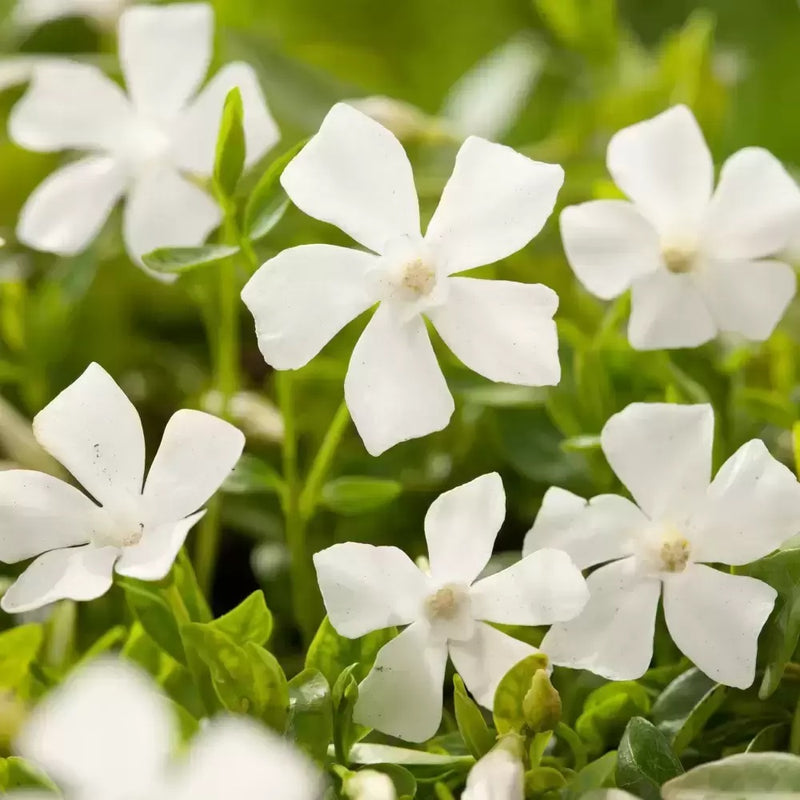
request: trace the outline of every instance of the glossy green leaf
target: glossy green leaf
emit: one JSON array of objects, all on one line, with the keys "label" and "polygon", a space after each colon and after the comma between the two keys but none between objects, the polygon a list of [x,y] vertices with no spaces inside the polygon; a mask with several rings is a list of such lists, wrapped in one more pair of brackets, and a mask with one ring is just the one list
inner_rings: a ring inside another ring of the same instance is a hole
[{"label": "glossy green leaf", "polygon": [[499,735],[511,732],[521,732],[525,729],[526,723],[523,707],[524,698],[531,688],[534,676],[538,670],[547,668],[548,663],[547,658],[543,653],[537,653],[528,656],[513,667],[506,673],[499,683],[494,696],[493,713],[494,724]]},{"label": "glossy green leaf", "polygon": [[240,88],[234,87],[228,93],[225,99],[217,140],[213,176],[216,187],[225,198],[232,198],[244,169],[246,158],[246,146],[244,126],[244,110]]},{"label": "glossy green leaf", "polygon": [[241,644],[251,642],[261,645],[265,644],[270,637],[273,627],[273,616],[266,604],[263,590],[256,590],[232,610],[210,623],[214,627],[226,634],[236,643]]},{"label": "glossy green leaf", "polygon": [[468,694],[463,681],[457,673],[453,675],[454,693],[454,704],[456,720],[459,731],[470,753],[477,759],[486,754],[494,745],[496,738],[495,734],[489,727],[480,708]]},{"label": "glossy green leaf", "polygon": [[627,725],[618,749],[618,759],[616,777],[618,787],[629,791],[646,800],[661,800],[661,785],[683,772],[683,767],[673,752],[667,739],[656,727],[642,717],[633,717]]},{"label": "glossy green leaf", "polygon": [[319,762],[323,761],[333,734],[333,709],[330,685],[322,673],[314,669],[305,669],[288,683],[290,702],[290,707],[288,727],[289,736],[314,759]]},{"label": "glossy green leaf", "polygon": [[355,476],[343,476],[329,482],[323,486],[320,497],[320,502],[323,506],[336,513],[344,515],[356,515],[374,511],[392,502],[402,493],[402,483],[392,480]]},{"label": "glossy green leaf", "polygon": [[193,247],[169,247],[159,248],[143,256],[142,260],[148,268],[158,273],[174,275],[178,275],[189,272],[195,269],[213,264],[238,253],[240,249],[236,246],[219,244],[209,244]]},{"label": "glossy green leaf", "polygon": [[358,684],[353,674],[358,665],[353,664],[344,669],[339,675],[332,689],[332,698],[334,719],[333,726],[333,743],[338,761],[342,764],[349,765],[349,754],[353,745],[368,733],[369,729],[354,722],[353,713],[359,694]]}]

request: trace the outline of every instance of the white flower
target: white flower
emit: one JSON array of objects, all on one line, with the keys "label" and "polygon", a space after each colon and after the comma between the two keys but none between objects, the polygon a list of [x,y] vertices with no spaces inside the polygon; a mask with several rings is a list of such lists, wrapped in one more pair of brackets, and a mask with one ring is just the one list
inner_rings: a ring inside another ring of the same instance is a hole
[{"label": "white flower", "polygon": [[293,202],[312,217],[332,223],[373,252],[320,244],[293,247],[267,262],[246,285],[241,296],[255,318],[260,350],[269,364],[278,369],[296,369],[306,364],[342,327],[369,308],[380,303],[354,349],[344,386],[348,408],[368,451],[374,456],[402,441],[440,430],[448,424],[454,405],[431,345],[422,314],[429,318],[446,344],[467,366],[492,380],[528,385],[554,385],[560,378],[554,315],[558,295],[543,285],[456,277],[452,274],[502,259],[522,248],[542,228],[553,207],[564,173],[559,166],[535,162],[508,148],[471,136],[460,149],[453,172],[424,237],[420,233],[420,215],[410,162],[398,140],[387,129],[348,105],[338,104],[328,113],[319,132],[285,170],[280,180]]},{"label": "white flower", "polygon": [[354,800],[397,800],[397,793],[393,782],[387,774],[374,770],[362,769],[345,779],[343,787],[345,796]]},{"label": "white flower", "polygon": [[585,605],[588,594],[582,575],[563,551],[542,549],[506,569],[475,582],[491,556],[493,544],[505,516],[505,497],[500,476],[493,472],[443,494],[432,503],[424,522],[430,562],[430,575],[422,571],[398,548],[349,542],[330,547],[314,555],[320,588],[331,623],[341,635],[352,639],[392,625],[409,625],[379,651],[374,667],[362,683],[353,718],[360,723],[413,742],[431,738],[441,722],[443,682],[448,655],[477,702],[491,709],[496,686],[508,670],[535,649],[484,622],[536,626],[573,618]]},{"label": "white flower", "polygon": [[18,0],[13,12],[13,20],[17,25],[34,27],[56,19],[73,16],[80,16],[92,18],[102,25],[110,25],[114,24],[123,10],[132,0]]},{"label": "white flower", "polygon": [[482,757],[472,768],[468,776],[465,789],[460,800],[524,800],[524,768],[522,762],[504,747],[498,746]]},{"label": "white flower", "polygon": [[[253,800],[269,796],[283,800],[317,800],[322,794],[322,779],[312,764],[286,742],[243,717],[219,717],[209,723],[195,738],[186,757],[175,761],[172,755],[178,742],[178,724],[168,701],[146,675],[125,662],[102,659],[80,669],[41,703],[28,720],[16,745],[19,753],[45,770],[64,790],[68,800]],[[35,797],[21,790],[16,800]]]},{"label": "white flower", "polygon": [[68,256],[84,250],[99,231],[117,202],[126,195],[122,236],[134,260],[157,247],[201,245],[222,218],[216,201],[187,176],[209,176],[213,169],[215,146],[222,106],[228,91],[238,85],[244,100],[248,164],[257,160],[275,143],[278,133],[252,69],[244,63],[227,64],[198,95],[212,55],[213,13],[206,3],[182,3],[164,6],[138,6],[123,13],[119,25],[119,51],[128,94],[94,66],[77,63],[47,64],[36,69],[28,92],[13,109],[9,123],[10,138],[22,146],[39,151],[80,150],[90,153],[53,173],[31,195],[21,213],[17,233],[20,241],[34,248]]},{"label": "white flower", "polygon": [[758,634],[774,606],[776,591],[759,580],[714,569],[708,563],[743,565],[767,555],[800,529],[800,486],[791,471],[774,459],[760,440],[749,441],[730,457],[711,481],[711,465],[714,419],[711,406],[634,403],[609,419],[601,434],[602,448],[613,470],[637,503],[615,495],[601,495],[588,502],[557,487],[547,492],[538,518],[526,539],[523,554],[541,547],[563,547],[581,568],[605,563],[588,577],[591,598],[582,614],[568,623],[553,625],[541,644],[554,663],[592,671],[612,680],[636,679],[646,671],[651,660],[657,604],[662,593],[667,628],[680,650],[714,681],[745,689],[754,679]]},{"label": "white flower", "polygon": [[800,191],[778,161],[768,151],[750,146],[737,152],[724,163],[715,192],[713,160],[695,118],[686,106],[677,106],[657,116],[619,131],[609,142],[606,164],[617,185],[633,201],[599,200],[563,209],[561,227],[566,255],[578,278],[591,293],[608,300],[632,288],[632,308],[628,334],[632,346],[638,349],[695,347],[715,337],[718,332],[733,332],[752,340],[764,340],[771,334],[795,292],[795,274],[789,266],[769,258],[785,247],[800,215]]},{"label": "white flower", "polygon": [[159,580],[167,574],[187,534],[205,511],[198,511],[225,479],[241,455],[245,439],[237,428],[209,414],[192,410],[179,410],[169,421],[145,482],[145,439],[138,413],[121,389],[99,365],[93,364],[34,418],[33,427],[37,441],[80,482],[98,504],[69,484],[41,472],[18,470],[0,471],[0,561],[11,563],[38,556],[2,598],[2,609],[14,613],[34,609],[60,599],[89,600],[104,594],[111,586],[113,572],[145,580]]}]

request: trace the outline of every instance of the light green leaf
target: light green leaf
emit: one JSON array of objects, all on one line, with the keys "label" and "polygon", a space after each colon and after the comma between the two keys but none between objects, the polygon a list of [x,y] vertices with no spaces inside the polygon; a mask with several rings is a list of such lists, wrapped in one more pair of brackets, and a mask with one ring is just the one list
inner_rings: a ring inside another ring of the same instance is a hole
[{"label": "light green leaf", "polygon": [[185,665],[187,662],[176,617],[158,584],[118,576],[117,582],[124,590],[129,607],[147,634],[166,652],[177,661]]},{"label": "light green leaf", "polygon": [[494,745],[496,738],[495,734],[488,726],[480,708],[467,693],[463,680],[457,673],[453,675],[454,690],[454,703],[456,720],[459,731],[469,751],[477,760],[487,753]]},{"label": "light green leaf", "polygon": [[246,146],[244,126],[244,112],[241,91],[237,86],[229,91],[224,103],[217,140],[213,176],[216,187],[225,198],[232,198],[244,169],[246,158]]},{"label": "light green leaf", "polygon": [[496,730],[500,735],[511,732],[522,732],[526,724],[523,708],[523,702],[526,695],[531,688],[534,676],[538,670],[547,668],[548,662],[547,657],[542,653],[536,653],[528,656],[509,670],[501,680],[495,692],[493,707],[493,716]]},{"label": "light green leaf", "polygon": [[333,735],[333,709],[330,686],[322,673],[314,669],[305,669],[288,683],[290,706],[288,729],[289,736],[316,761],[323,762]]},{"label": "light green leaf", "polygon": [[585,794],[591,790],[613,787],[615,783],[615,776],[617,765],[617,751],[611,751],[583,767],[569,783],[564,800],[580,800]]},{"label": "light green leaf", "polygon": [[285,483],[276,469],[265,461],[248,453],[244,453],[221,487],[221,491],[233,494],[244,494],[267,493],[282,494],[285,490]]},{"label": "light green leaf", "polygon": [[50,792],[57,793],[58,789],[42,770],[22,758],[13,756],[0,759],[0,789],[4,790],[23,789],[44,789],[48,791],[47,795],[36,792],[21,792],[17,796],[21,798],[28,797],[32,800],[40,800],[45,796],[49,796]]},{"label": "light green leaf", "polygon": [[239,253],[239,246],[219,244],[207,244],[202,246],[188,247],[169,247],[159,248],[143,256],[142,260],[149,269],[162,274],[181,274],[215,263]]},{"label": "light green leaf", "polygon": [[320,500],[321,504],[330,510],[343,515],[356,515],[370,512],[378,509],[390,503],[400,495],[403,489],[402,484],[393,480],[354,476],[344,476],[333,480],[324,485],[321,492]]},{"label": "light green leaf", "polygon": [[618,739],[630,718],[635,715],[650,713],[650,698],[644,687],[634,681],[621,681],[608,683],[591,692],[584,703],[583,711],[575,722],[575,731],[586,744],[590,754],[600,754],[606,747],[607,743]]},{"label": "light green leaf", "polygon": [[359,693],[358,684],[353,674],[358,665],[352,664],[342,671],[336,680],[332,690],[332,698],[334,717],[333,742],[338,761],[343,764],[349,764],[349,754],[353,744],[361,739],[369,732],[369,728],[359,725],[353,721],[353,712]]},{"label": "light green leaf", "polygon": [[41,625],[32,623],[18,626],[0,633],[0,689],[15,689],[22,683],[28,674],[31,663],[35,660],[43,640],[43,631]]},{"label": "light green leaf", "polygon": [[634,717],[627,725],[618,749],[618,761],[616,774],[617,786],[622,789],[628,790],[646,800],[661,800],[660,788],[664,782],[682,773],[684,768],[672,751],[666,738],[656,727],[642,717]]},{"label": "light green leaf", "polygon": [[226,614],[210,623],[215,628],[226,634],[236,643],[243,644],[250,642],[262,645],[268,641],[273,628],[273,617],[266,603],[263,590],[256,590],[237,606]]}]

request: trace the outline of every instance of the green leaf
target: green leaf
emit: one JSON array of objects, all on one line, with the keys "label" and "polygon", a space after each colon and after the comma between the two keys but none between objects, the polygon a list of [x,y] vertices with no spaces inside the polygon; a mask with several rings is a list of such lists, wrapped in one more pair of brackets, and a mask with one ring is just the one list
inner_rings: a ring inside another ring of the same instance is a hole
[{"label": "green leaf", "polygon": [[233,494],[273,493],[280,495],[285,491],[285,484],[281,476],[276,469],[265,461],[248,453],[244,453],[221,487],[222,491]]},{"label": "green leaf", "polygon": [[619,746],[616,778],[618,787],[629,791],[646,800],[661,800],[660,788],[664,782],[682,773],[684,768],[673,752],[666,737],[648,721],[640,717],[634,717],[628,723]]},{"label": "green leaf", "polygon": [[475,762],[471,755],[455,755],[439,752],[430,752],[386,745],[360,742],[353,746],[350,753],[350,758],[353,763],[365,765],[375,765],[387,763],[398,764],[409,769],[418,781],[432,782],[454,774],[465,774]]},{"label": "green leaf", "polygon": [[274,655],[255,642],[249,641],[244,644],[245,653],[249,656],[252,670],[257,701],[255,709],[255,716],[281,734],[285,729],[288,716],[290,701],[288,683],[284,672]]},{"label": "green leaf", "polygon": [[393,480],[354,476],[344,476],[329,482],[323,486],[320,498],[321,504],[330,510],[343,515],[356,515],[370,512],[378,509],[390,503],[400,495],[403,489],[402,484]]},{"label": "green leaf", "polygon": [[200,622],[211,622],[213,616],[206,599],[198,583],[193,564],[187,553],[185,548],[181,548],[172,569],[171,576],[175,586],[191,621]]},{"label": "green leaf", "polygon": [[558,770],[552,767],[544,766],[538,766],[531,769],[525,773],[525,791],[526,795],[536,795],[543,794],[547,792],[560,790],[566,785],[566,781],[562,773]]},{"label": "green leaf", "polygon": [[353,722],[353,712],[358,696],[358,684],[353,674],[358,665],[354,663],[342,671],[336,680],[332,690],[332,698],[334,718],[333,743],[338,761],[345,765],[349,764],[349,753],[353,745],[368,733],[370,729]]},{"label": "green leaf", "polygon": [[456,720],[459,731],[469,751],[477,760],[488,752],[494,745],[496,738],[494,733],[487,725],[482,711],[467,693],[463,680],[457,673],[453,675],[454,690],[454,703]]},{"label": "green leaf", "polygon": [[261,645],[265,644],[270,637],[273,627],[273,617],[266,604],[263,590],[256,590],[237,606],[226,614],[210,623],[214,627],[226,634],[235,642],[242,644],[251,642]]},{"label": "green leaf", "polygon": [[159,585],[124,577],[118,577],[118,583],[124,590],[129,607],[147,634],[166,652],[179,663],[186,665],[187,661],[175,615]]},{"label": "green leaf", "polygon": [[715,762],[701,765],[670,781],[663,786],[662,795],[664,800],[738,800],[745,798],[749,800],[766,800],[771,797],[782,800],[800,796],[800,756],[783,753],[747,753],[735,755]]},{"label": "green leaf", "polygon": [[291,680],[288,685],[290,701],[290,707],[288,729],[289,736],[315,760],[320,762],[324,761],[333,733],[333,711],[330,686],[322,673],[314,669],[305,669]]},{"label": "green leaf", "polygon": [[16,689],[24,680],[28,674],[31,663],[35,660],[43,640],[43,630],[40,624],[31,623],[12,628],[0,633],[0,689]]},{"label": "green leaf", "polygon": [[101,654],[109,650],[126,639],[128,632],[127,626],[122,625],[118,625],[109,629],[94,642],[80,657],[79,662],[87,662]]},{"label": "green leaf", "polygon": [[605,749],[608,742],[617,740],[631,716],[650,713],[650,698],[643,686],[633,681],[608,683],[591,692],[584,703],[583,711],[575,722],[575,731],[586,744],[590,754],[599,754]]},{"label": "green leaf", "polygon": [[140,622],[135,621],[131,627],[128,636],[122,649],[122,655],[128,660],[137,664],[150,674],[156,676],[160,673],[162,662],[162,651],[156,643],[146,632]]},{"label": "green leaf", "polygon": [[213,176],[215,185],[224,198],[232,198],[244,169],[246,158],[246,146],[244,126],[244,111],[241,93],[239,87],[234,87],[227,94],[223,108],[217,140]]},{"label": "green leaf", "polygon": [[186,247],[169,247],[159,248],[143,256],[142,260],[149,269],[162,274],[179,275],[201,267],[215,263],[239,253],[239,246],[219,244],[207,244],[202,246]]},{"label": "green leaf", "polygon": [[[19,757],[12,756],[0,759],[0,789],[4,790],[21,789],[45,789],[54,793],[58,793],[58,789],[52,781],[36,766]],[[21,792],[18,796],[23,800],[28,794]],[[30,797],[35,797],[33,792]],[[39,793],[34,794],[39,797]]]},{"label": "green leaf", "polygon": [[591,790],[615,786],[615,776],[617,765],[617,751],[611,751],[583,767],[569,783],[564,800],[579,800],[583,795]]},{"label": "green leaf", "polygon": [[747,746],[746,752],[751,753],[768,752],[782,750],[786,740],[790,725],[782,722],[772,724],[765,727],[754,736]]},{"label": "green leaf", "polygon": [[535,675],[538,670],[547,668],[548,662],[547,657],[542,653],[536,653],[528,656],[513,667],[506,673],[499,683],[495,693],[493,707],[493,716],[496,730],[500,735],[511,732],[522,732],[526,723],[523,707],[524,698],[530,689]]}]

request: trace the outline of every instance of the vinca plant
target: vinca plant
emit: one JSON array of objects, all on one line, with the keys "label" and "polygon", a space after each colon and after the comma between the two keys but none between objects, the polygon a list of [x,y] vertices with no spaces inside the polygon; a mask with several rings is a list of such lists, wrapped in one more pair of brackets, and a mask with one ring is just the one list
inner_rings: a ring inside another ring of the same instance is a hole
[{"label": "vinca plant", "polygon": [[15,800],[784,800],[800,797],[800,343],[796,272],[800,255],[800,84],[786,62],[800,47],[800,10],[792,4],[617,2],[613,0],[411,0],[396,4],[302,0],[137,3],[120,0],[0,0],[0,225],[0,794]]}]

